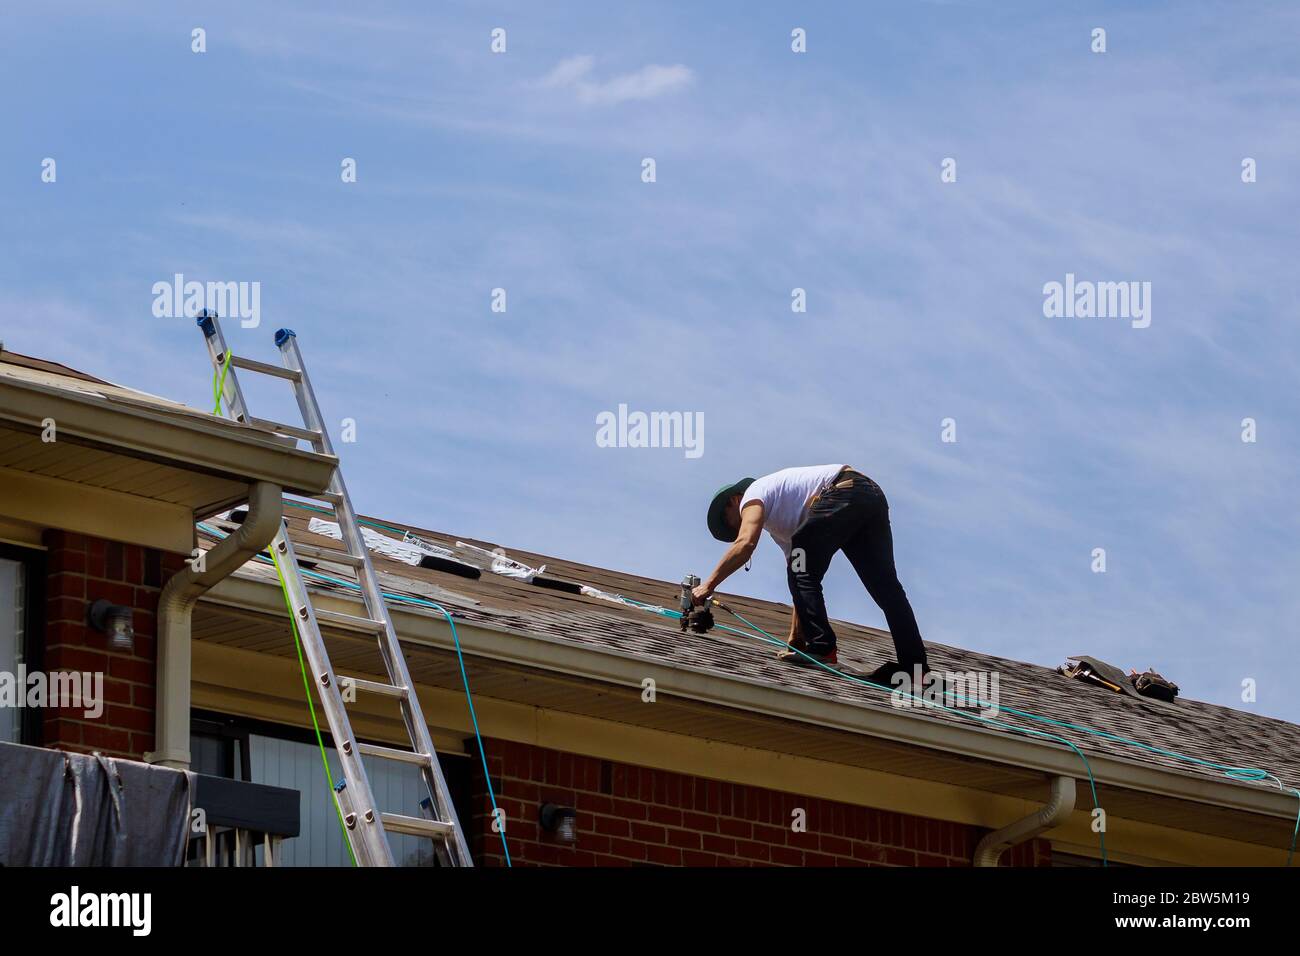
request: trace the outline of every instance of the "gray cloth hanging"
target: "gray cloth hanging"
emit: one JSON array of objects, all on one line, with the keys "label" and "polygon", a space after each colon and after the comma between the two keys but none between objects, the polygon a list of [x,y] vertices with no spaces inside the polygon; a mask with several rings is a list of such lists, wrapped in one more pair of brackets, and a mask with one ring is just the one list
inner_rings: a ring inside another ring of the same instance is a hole
[{"label": "gray cloth hanging", "polygon": [[118,758],[78,754],[0,742],[0,866],[180,866],[184,862],[194,784],[192,773]]}]

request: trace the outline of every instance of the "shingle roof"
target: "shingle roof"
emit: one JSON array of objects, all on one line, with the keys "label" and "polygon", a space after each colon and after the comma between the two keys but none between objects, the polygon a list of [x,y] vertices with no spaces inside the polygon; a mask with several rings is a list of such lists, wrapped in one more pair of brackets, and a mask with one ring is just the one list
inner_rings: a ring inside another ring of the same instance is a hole
[{"label": "shingle roof", "polygon": [[[477,581],[371,554],[386,590],[439,601],[461,621],[490,625],[598,651],[621,653],[671,667],[811,693],[864,708],[892,709],[887,694],[814,668],[795,668],[775,660],[775,648],[759,640],[715,630],[706,635],[682,634],[675,620],[590,597],[546,588],[485,570]],[[1064,677],[1047,667],[929,642],[930,666],[941,671],[998,673],[1000,723],[1061,736],[1086,752],[1225,780],[1220,770],[1135,747],[1105,737],[1007,713],[1006,707],[1125,738],[1215,764],[1266,770],[1280,777],[1288,788],[1300,785],[1300,727],[1274,718],[1181,697],[1171,704],[1119,694]],[[532,567],[546,566],[546,576],[584,584],[647,604],[674,607],[678,584],[589,566],[538,553],[510,550],[509,556]],[[893,655],[887,632],[836,620],[841,664],[866,673]],[[789,607],[751,598],[719,595],[745,617],[780,638],[788,625]],[[392,538],[408,530],[430,543],[456,551],[461,560],[486,569],[482,555],[456,548],[458,539],[489,550],[493,544],[382,520]],[[310,511],[286,507],[293,538],[328,548],[333,540],[307,531]],[[970,717],[927,708],[912,708],[916,719],[971,723]],[[717,620],[745,629],[719,610]],[[1062,647],[1062,658],[1088,648]]]}]

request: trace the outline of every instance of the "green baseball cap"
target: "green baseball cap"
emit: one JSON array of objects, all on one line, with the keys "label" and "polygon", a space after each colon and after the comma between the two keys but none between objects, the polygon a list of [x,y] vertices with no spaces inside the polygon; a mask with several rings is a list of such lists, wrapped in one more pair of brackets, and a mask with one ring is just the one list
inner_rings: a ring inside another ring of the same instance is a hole
[{"label": "green baseball cap", "polygon": [[738,535],[738,529],[731,529],[726,522],[726,506],[731,497],[737,494],[743,494],[756,479],[748,476],[734,483],[722,486],[714,495],[709,507],[707,520],[709,531],[715,539],[726,542],[734,542]]}]

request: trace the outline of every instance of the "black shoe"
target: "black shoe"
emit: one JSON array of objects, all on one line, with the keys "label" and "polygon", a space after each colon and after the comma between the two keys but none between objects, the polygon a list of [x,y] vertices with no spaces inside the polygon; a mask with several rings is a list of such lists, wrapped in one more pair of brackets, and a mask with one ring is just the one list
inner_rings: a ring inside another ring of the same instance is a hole
[{"label": "black shoe", "polygon": [[[903,665],[896,661],[887,661],[870,674],[866,679],[874,683],[893,689],[898,686],[893,679],[896,674],[904,674],[911,682],[914,677],[914,665]],[[926,676],[930,673],[929,665],[922,665],[921,679],[923,684]]]}]

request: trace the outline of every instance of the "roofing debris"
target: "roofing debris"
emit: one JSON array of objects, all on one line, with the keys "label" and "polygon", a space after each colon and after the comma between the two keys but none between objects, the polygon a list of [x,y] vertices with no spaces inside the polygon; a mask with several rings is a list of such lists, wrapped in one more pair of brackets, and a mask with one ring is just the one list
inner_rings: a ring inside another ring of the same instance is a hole
[{"label": "roofing debris", "polygon": [[[425,552],[417,546],[390,538],[370,528],[362,527],[361,531],[366,547],[376,553],[413,566],[419,566]],[[312,517],[308,529],[311,533],[323,535],[339,541],[344,540],[339,523]],[[450,552],[444,552],[439,556],[450,557]]]},{"label": "roofing debris", "polygon": [[545,571],[545,564],[536,569],[510,558],[501,550],[491,551],[457,540],[456,546],[478,555],[482,556],[490,562],[490,568],[493,573],[504,575],[531,583],[537,576]]},{"label": "roofing debris", "polygon": [[[408,530],[399,538],[391,537],[375,528],[362,525],[360,529],[366,546],[373,553],[413,566],[441,571],[476,580],[484,570],[539,586],[578,593],[578,585],[544,576],[546,565],[535,568],[511,558],[500,549],[490,550],[457,539],[454,549],[433,544]],[[342,533],[338,522],[311,517],[307,531],[341,541]]]},{"label": "roofing debris", "polygon": [[[394,539],[373,528],[362,526],[360,528],[365,545],[372,552],[412,566],[434,569],[473,579],[480,576],[480,571],[475,567],[457,559],[453,551],[433,545],[409,533],[402,539]],[[308,524],[310,532],[342,541],[342,533],[338,523],[313,517]]]}]

